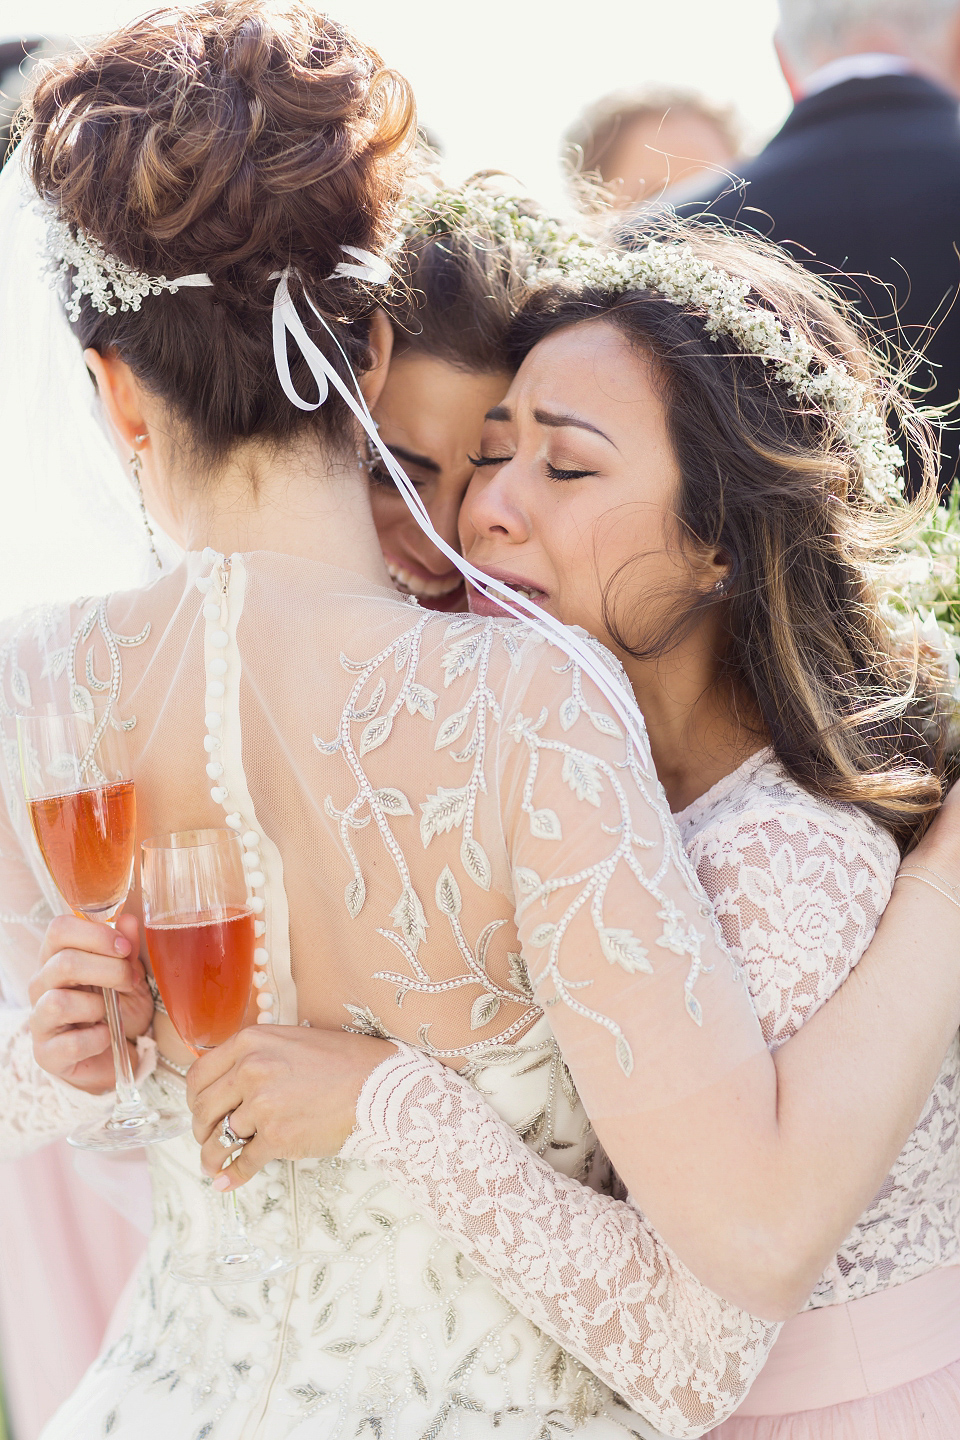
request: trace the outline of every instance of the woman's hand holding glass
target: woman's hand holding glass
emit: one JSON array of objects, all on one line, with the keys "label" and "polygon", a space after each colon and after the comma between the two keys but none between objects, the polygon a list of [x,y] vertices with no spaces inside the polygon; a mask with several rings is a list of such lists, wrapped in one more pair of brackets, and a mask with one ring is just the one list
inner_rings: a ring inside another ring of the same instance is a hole
[{"label": "woman's hand holding glass", "polygon": [[43,1070],[89,1094],[103,1094],[115,1089],[115,1073],[103,989],[116,990],[132,1064],[136,1066],[135,1041],[149,1030],[154,1016],[154,1004],[139,956],[139,926],[134,916],[120,916],[115,927],[70,915],[56,916],[48,927],[39,955],[39,969],[30,982],[29,992],[32,1008],[29,1022],[36,1061]]},{"label": "woman's hand holding glass", "polygon": [[[193,1133],[202,1147],[202,1166],[216,1188],[228,1191],[246,1183],[271,1159],[296,1159],[336,1155],[354,1128],[357,1101],[366,1080],[377,1066],[397,1052],[392,1042],[343,1031],[330,1031],[305,1027],[249,1027],[197,1060],[188,1073],[188,1101],[193,1114]],[[221,1119],[226,1113],[236,1134],[251,1137],[227,1169],[222,1170],[225,1155],[219,1139]]]}]

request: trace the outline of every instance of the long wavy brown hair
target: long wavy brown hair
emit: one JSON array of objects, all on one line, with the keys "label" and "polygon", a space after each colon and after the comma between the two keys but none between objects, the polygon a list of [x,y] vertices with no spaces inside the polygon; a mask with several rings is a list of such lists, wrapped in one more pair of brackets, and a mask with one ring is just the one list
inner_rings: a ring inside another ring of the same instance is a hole
[{"label": "long wavy brown hair", "polygon": [[722,626],[717,678],[742,724],[753,725],[799,785],[828,800],[855,804],[877,819],[905,849],[922,831],[941,801],[941,731],[937,700],[941,681],[918,653],[898,654],[880,608],[875,580],[897,544],[935,497],[937,454],[933,429],[911,402],[901,366],[866,335],[862,324],[827,286],[771,245],[733,235],[718,226],[668,224],[651,234],[692,245],[703,258],[750,282],[749,302],[769,309],[810,344],[823,366],[841,361],[863,384],[909,452],[913,471],[923,477],[914,501],[873,501],[865,488],[859,456],[830,415],[792,394],[774,369],[705,330],[705,312],[676,305],[654,292],[606,293],[564,285],[542,288],[532,296],[513,328],[510,345],[516,366],[538,341],[562,327],[600,319],[615,327],[654,367],[681,476],[675,511],[678,539],[688,554],[721,553],[730,566],[724,590],[704,595],[694,580],[663,609],[669,618],[655,634],[637,604],[631,561],[606,588],[604,624],[623,652],[647,660],[676,647],[709,608],[719,607]]}]

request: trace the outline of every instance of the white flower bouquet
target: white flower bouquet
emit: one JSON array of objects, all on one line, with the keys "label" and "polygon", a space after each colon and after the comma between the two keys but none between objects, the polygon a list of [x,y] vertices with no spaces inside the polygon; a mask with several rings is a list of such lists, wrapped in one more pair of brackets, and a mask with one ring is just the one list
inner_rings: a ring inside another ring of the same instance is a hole
[{"label": "white flower bouquet", "polygon": [[941,671],[944,677],[944,700],[950,723],[951,749],[960,741],[960,482],[955,481],[946,502],[931,508],[901,545],[899,555],[884,568],[878,584],[881,593],[884,617],[901,648],[918,650],[921,660]]}]

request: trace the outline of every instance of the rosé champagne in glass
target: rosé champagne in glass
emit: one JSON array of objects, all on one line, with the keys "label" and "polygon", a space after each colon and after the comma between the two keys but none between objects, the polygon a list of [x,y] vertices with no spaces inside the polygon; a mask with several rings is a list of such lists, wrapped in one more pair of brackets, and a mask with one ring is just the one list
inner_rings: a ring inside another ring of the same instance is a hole
[{"label": "ros\u00e9 champagne in glass", "polygon": [[170,1018],[183,1042],[197,1055],[229,1039],[242,1027],[252,987],[255,939],[254,916],[249,910],[226,906],[223,915],[199,915],[193,922],[151,923],[146,928],[148,949],[154,976]]},{"label": "ros\u00e9 champagne in glass", "polygon": [[[132,878],[136,841],[136,799],[122,730],[108,712],[98,720],[75,714],[17,717],[22,781],[28,816],[44,864],[67,906],[78,916],[113,925],[126,899]],[[137,1089],[116,992],[107,988],[103,993],[116,1077],[116,1103],[108,1121],[84,1124],[67,1138],[81,1149],[124,1150],[171,1138],[188,1128],[187,1117],[146,1107]]]},{"label": "ros\u00e9 champagne in glass", "polygon": [[[240,837],[228,829],[206,829],[173,833],[142,842],[141,883],[147,945],[155,979],[167,1013],[184,1043],[197,1055],[228,1040],[242,1028],[253,987],[255,935],[255,918],[249,906]],[[236,1191],[222,1197],[219,1236],[210,1250],[174,1255],[171,1270],[176,1278],[195,1284],[232,1285],[275,1274],[294,1266],[298,1259],[268,1242],[251,1240],[242,1225]]]}]

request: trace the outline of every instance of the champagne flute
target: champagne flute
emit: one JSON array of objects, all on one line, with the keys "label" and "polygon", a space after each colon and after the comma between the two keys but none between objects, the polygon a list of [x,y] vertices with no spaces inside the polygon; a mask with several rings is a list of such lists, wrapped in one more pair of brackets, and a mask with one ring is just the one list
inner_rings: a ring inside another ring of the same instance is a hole
[{"label": "champagne flute", "polygon": [[[147,944],[155,979],[168,1015],[185,1045],[197,1056],[225,1041],[241,1030],[251,995],[254,969],[255,917],[250,908],[240,838],[228,829],[204,829],[173,833],[144,841],[141,856],[141,882]],[[209,1251],[174,1256],[172,1274],[193,1284],[224,1284],[245,1282],[291,1269],[298,1259],[267,1242],[250,1240],[244,1229],[235,1192],[222,1196],[219,1237]]]},{"label": "champagne flute", "polygon": [[[72,713],[16,718],[23,788],[32,829],[50,877],[73,914],[113,926],[128,894],[132,878],[136,839],[136,801],[127,758],[124,732],[113,723],[109,713],[96,720]],[[146,1107],[136,1086],[117,994],[112,988],[103,991],[116,1077],[116,1102],[107,1121],[88,1122],[66,1137],[76,1147],[97,1150],[125,1150],[173,1138],[190,1127],[186,1116]]]}]

